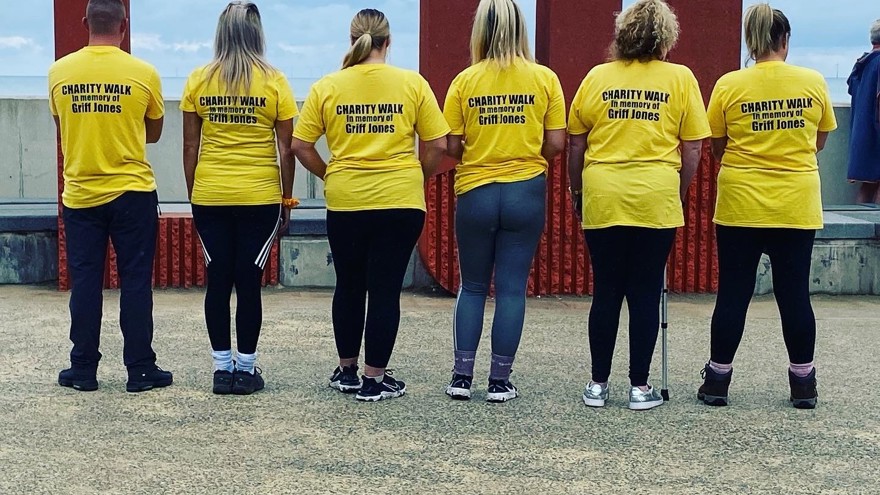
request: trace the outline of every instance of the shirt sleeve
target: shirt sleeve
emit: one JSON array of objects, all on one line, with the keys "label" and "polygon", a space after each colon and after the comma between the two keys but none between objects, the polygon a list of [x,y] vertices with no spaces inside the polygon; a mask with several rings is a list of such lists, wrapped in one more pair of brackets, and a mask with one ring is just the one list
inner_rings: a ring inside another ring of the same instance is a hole
[{"label": "shirt sleeve", "polygon": [[704,139],[708,137],[712,134],[698,81],[692,73],[688,71],[688,77],[686,87],[686,95],[685,106],[682,120],[680,125],[679,138],[684,141],[696,141]]},{"label": "shirt sleeve", "polygon": [[712,138],[723,138],[728,136],[725,112],[723,108],[723,89],[720,83],[714,87],[708,107],[707,114]]},{"label": "shirt sleeve", "polygon": [[197,112],[194,92],[197,83],[193,80],[196,78],[196,72],[193,72],[187,79],[184,88],[179,107],[181,111],[193,113]]},{"label": "shirt sleeve", "polygon": [[823,78],[821,91],[822,99],[823,114],[820,120],[818,127],[819,132],[830,132],[836,129],[838,125],[835,116],[829,88],[827,83]]},{"label": "shirt sleeve", "polygon": [[592,125],[586,122],[582,119],[583,107],[584,103],[583,101],[587,82],[585,78],[578,89],[572,102],[568,120],[568,133],[574,135],[580,135],[588,133],[591,129]]},{"label": "shirt sleeve", "polygon": [[50,69],[49,78],[49,98],[48,100],[51,114],[54,116],[58,116],[58,112],[56,104],[54,98],[54,78],[51,70]]},{"label": "shirt sleeve", "polygon": [[326,131],[326,127],[323,116],[323,108],[324,102],[317,85],[313,85],[305,101],[294,130],[293,136],[298,139],[306,142],[315,143]]},{"label": "shirt sleeve", "polygon": [[150,82],[148,86],[150,94],[146,112],[146,117],[152,120],[156,120],[163,117],[165,112],[164,101],[162,94],[161,80],[157,71],[153,68],[150,78]]},{"label": "shirt sleeve", "polygon": [[279,73],[277,79],[277,88],[278,92],[277,101],[277,120],[283,121],[292,119],[298,115],[299,111],[297,107],[294,94],[287,78],[283,73]]},{"label": "shirt sleeve", "polygon": [[565,101],[562,87],[557,75],[551,72],[552,76],[550,82],[549,104],[547,112],[544,119],[544,130],[562,130],[566,129]]},{"label": "shirt sleeve", "polygon": [[415,129],[422,141],[429,141],[440,138],[449,134],[450,128],[440,109],[436,98],[428,82],[419,75],[420,82],[422,89],[420,92],[420,102],[416,119]]},{"label": "shirt sleeve", "polygon": [[461,105],[461,91],[459,83],[459,78],[457,77],[452,82],[447,92],[443,109],[443,113],[448,125],[451,129],[450,133],[454,135],[464,135],[465,129],[465,124],[464,117]]}]

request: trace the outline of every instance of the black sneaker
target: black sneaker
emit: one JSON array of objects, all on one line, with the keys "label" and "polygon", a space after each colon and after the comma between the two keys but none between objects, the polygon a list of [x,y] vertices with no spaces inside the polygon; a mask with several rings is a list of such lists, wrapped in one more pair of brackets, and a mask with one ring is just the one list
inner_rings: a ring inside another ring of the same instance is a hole
[{"label": "black sneaker", "polygon": [[262,370],[255,366],[252,374],[245,371],[236,370],[234,374],[234,382],[232,388],[232,393],[238,395],[249,395],[257,391],[264,389],[265,385],[264,379],[262,377]]},{"label": "black sneaker", "polygon": [[800,409],[813,409],[816,407],[818,398],[816,372],[815,367],[807,377],[799,377],[795,375],[789,370],[788,374],[791,392],[790,399],[792,403],[793,407]]},{"label": "black sneaker", "polygon": [[364,401],[373,402],[403,396],[406,391],[405,382],[397,380],[392,377],[393,372],[387,369],[381,383],[365,376],[362,379],[362,385],[355,398],[360,401]]},{"label": "black sneaker", "polygon": [[60,386],[72,388],[79,391],[94,391],[98,390],[99,386],[94,372],[90,372],[69,368],[61,371],[58,377],[58,382]]},{"label": "black sneaker", "polygon": [[361,389],[361,381],[357,374],[358,370],[358,365],[350,365],[352,366],[337,367],[333,372],[330,378],[329,387],[344,393],[354,393]]},{"label": "black sneaker", "polygon": [[508,380],[496,380],[490,379],[489,382],[487,392],[487,402],[499,403],[508,401],[518,397],[518,391],[514,385]]},{"label": "black sneaker", "polygon": [[215,370],[213,377],[213,394],[224,395],[231,394],[233,391],[233,386],[234,376],[233,372],[222,370]]},{"label": "black sneaker", "polygon": [[471,397],[471,388],[473,377],[471,376],[454,373],[453,374],[450,384],[446,388],[446,394],[453,399],[458,400],[469,400]]},{"label": "black sneaker", "polygon": [[698,391],[697,397],[707,405],[714,406],[728,406],[728,391],[732,376],[732,370],[728,373],[724,374],[718,373],[711,369],[707,362],[700,374],[704,379],[704,383],[700,387]]},{"label": "black sneaker", "polygon": [[126,388],[127,392],[141,392],[150,390],[156,388],[166,387],[172,385],[173,381],[173,373],[163,370],[156,365],[151,368],[139,370],[129,370]]}]

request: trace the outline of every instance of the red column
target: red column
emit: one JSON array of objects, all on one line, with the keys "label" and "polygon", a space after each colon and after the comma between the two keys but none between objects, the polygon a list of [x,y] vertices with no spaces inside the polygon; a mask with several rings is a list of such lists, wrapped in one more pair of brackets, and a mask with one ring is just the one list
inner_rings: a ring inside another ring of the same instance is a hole
[{"label": "red column", "polygon": [[[54,0],[54,21],[55,55],[56,60],[80,49],[88,43],[88,33],[82,23],[88,0]],[[67,290],[69,286],[66,258],[66,241],[63,223],[61,219],[61,194],[63,190],[63,158],[60,137],[57,141],[58,196],[59,210],[58,228],[59,250],[59,290]],[[130,38],[127,32],[123,45],[123,49],[130,51]],[[127,10],[130,0],[124,0]]]},{"label": "red column", "polygon": [[[718,0],[711,2],[700,0],[667,0],[676,11],[681,27],[681,35],[677,46],[670,56],[669,60],[689,66],[699,80],[704,99],[706,103],[717,80],[724,74],[740,67],[742,0]],[[716,179],[719,166],[712,157],[707,143],[705,147],[699,170],[689,191],[685,228],[679,229],[670,267],[671,289],[682,292],[713,292],[717,290],[717,258],[714,227],[712,223],[716,193]]]},{"label": "red column", "polygon": [[[582,80],[591,68],[607,60],[607,49],[613,37],[615,12],[621,9],[621,0],[592,0],[589,4],[589,16],[584,16],[584,3],[570,0],[537,0],[536,57],[539,63],[547,65],[557,73],[562,84],[567,103],[571,102]],[[549,166],[548,174],[547,223],[536,255],[529,292],[540,294],[587,294],[590,288],[590,270],[581,228],[571,207],[571,198],[568,192],[567,151]]]},{"label": "red column", "polygon": [[[442,107],[449,86],[453,78],[470,64],[469,44],[473,15],[477,3],[472,0],[422,0],[420,8],[420,72],[429,82]],[[453,192],[454,160],[446,158],[441,167],[442,172],[429,180],[426,186],[426,199],[428,207],[425,229],[418,245],[420,255],[428,271],[441,286],[451,291],[457,290],[459,280],[454,229],[455,196]]]}]

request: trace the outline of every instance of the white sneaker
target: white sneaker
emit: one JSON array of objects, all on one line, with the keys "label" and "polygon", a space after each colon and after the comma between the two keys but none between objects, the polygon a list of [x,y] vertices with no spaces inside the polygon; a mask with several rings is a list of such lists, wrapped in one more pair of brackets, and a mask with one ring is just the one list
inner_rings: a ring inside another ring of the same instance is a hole
[{"label": "white sneaker", "polygon": [[639,387],[632,387],[630,391],[629,405],[629,409],[634,410],[648,410],[662,405],[664,401],[661,395],[654,387],[649,384],[648,386],[648,390],[643,392]]},{"label": "white sneaker", "polygon": [[583,401],[586,406],[595,407],[604,407],[605,403],[609,396],[609,385],[607,382],[604,386],[591,381],[590,381],[585,388],[583,395]]}]

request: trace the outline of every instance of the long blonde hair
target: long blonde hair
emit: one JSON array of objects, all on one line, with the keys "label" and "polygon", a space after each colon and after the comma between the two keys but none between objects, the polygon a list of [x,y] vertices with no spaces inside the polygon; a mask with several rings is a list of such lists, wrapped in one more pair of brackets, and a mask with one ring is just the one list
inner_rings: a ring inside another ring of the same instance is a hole
[{"label": "long blonde hair", "polygon": [[217,27],[214,46],[214,60],[206,67],[208,80],[218,73],[227,94],[243,89],[245,93],[249,93],[255,67],[265,75],[277,71],[265,58],[266,43],[259,11],[253,2],[235,0],[229,3],[220,16]]},{"label": "long blonde hair", "polygon": [[751,59],[756,61],[765,56],[782,48],[783,43],[791,32],[791,26],[786,16],[780,10],[772,9],[767,2],[750,6],[744,16],[744,32],[745,42]]},{"label": "long blonde hair", "polygon": [[611,49],[611,58],[615,60],[640,61],[645,62],[662,58],[676,45],[680,32],[677,16],[664,0],[639,0],[617,16],[615,23],[615,37]]},{"label": "long blonde hair", "polygon": [[477,8],[474,19],[470,45],[472,65],[487,59],[495,60],[501,67],[507,67],[518,58],[534,61],[529,47],[525,21],[520,8],[514,0],[481,0]]},{"label": "long blonde hair", "polygon": [[350,25],[350,33],[351,47],[343,59],[342,70],[361,63],[368,58],[373,49],[382,49],[390,37],[390,25],[384,13],[375,9],[363,9],[356,14]]}]

